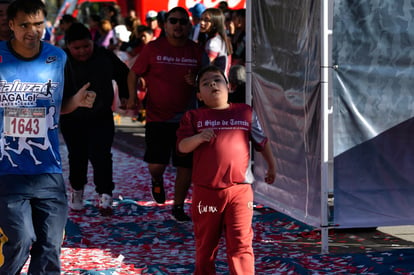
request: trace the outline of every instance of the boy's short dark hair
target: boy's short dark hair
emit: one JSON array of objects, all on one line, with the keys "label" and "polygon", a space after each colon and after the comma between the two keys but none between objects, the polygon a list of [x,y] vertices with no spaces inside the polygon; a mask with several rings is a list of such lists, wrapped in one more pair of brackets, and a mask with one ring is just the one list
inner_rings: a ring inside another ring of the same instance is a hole
[{"label": "boy's short dark hair", "polygon": [[47,18],[47,13],[46,6],[43,2],[42,0],[13,0],[15,1],[11,1],[9,6],[7,10],[7,16],[8,20],[12,20],[12,19],[16,18],[18,12],[20,11],[26,14],[36,14],[39,10],[43,12],[45,18],[46,16]]},{"label": "boy's short dark hair", "polygon": [[89,30],[84,24],[80,23],[73,23],[68,29],[65,33],[65,43],[68,44],[72,42],[77,40],[92,39],[91,34]]},{"label": "boy's short dark hair", "polygon": [[218,72],[222,75],[225,80],[226,84],[228,84],[228,80],[226,76],[222,70],[218,67],[214,65],[208,65],[200,69],[197,75],[195,80],[196,82],[196,88],[197,92],[201,91],[199,89],[200,80],[203,75],[208,72]]}]

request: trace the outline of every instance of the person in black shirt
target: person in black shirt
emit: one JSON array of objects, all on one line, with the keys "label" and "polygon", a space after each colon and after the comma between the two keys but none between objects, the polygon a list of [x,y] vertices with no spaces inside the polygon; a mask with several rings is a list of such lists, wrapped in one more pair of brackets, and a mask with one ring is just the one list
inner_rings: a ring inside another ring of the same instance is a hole
[{"label": "person in black shirt", "polygon": [[[112,105],[114,97],[113,79],[118,87],[121,104],[126,104],[128,96],[127,78],[129,71],[128,67],[111,51],[93,44],[89,30],[82,23],[74,23],[65,33],[66,50],[74,77],[70,81],[74,82],[76,86],[81,86],[85,83],[90,82],[90,89],[96,92],[95,104],[92,109],[80,108],[69,114],[61,116],[61,130],[68,149],[69,157],[69,180],[73,190],[70,205],[73,210],[81,210],[83,206],[83,191],[87,181],[88,160],[93,168],[94,182],[99,198],[99,208],[102,215],[112,215],[112,192],[114,187],[112,170],[113,166],[111,149],[114,137],[114,123]],[[71,96],[64,93],[64,97]]]}]

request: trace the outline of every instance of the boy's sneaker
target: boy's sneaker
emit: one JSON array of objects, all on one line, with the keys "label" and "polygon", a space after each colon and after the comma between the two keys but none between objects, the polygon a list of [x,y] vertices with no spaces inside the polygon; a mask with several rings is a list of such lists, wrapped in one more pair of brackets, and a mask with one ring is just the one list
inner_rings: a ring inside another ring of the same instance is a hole
[{"label": "boy's sneaker", "polygon": [[70,204],[70,208],[73,210],[77,211],[81,211],[83,208],[83,196],[84,190],[82,189],[80,190],[72,190]]},{"label": "boy's sneaker", "polygon": [[99,212],[104,216],[108,216],[113,214],[112,205],[113,200],[111,196],[107,194],[101,194],[99,200]]},{"label": "boy's sneaker", "polygon": [[164,204],[166,199],[165,196],[165,192],[163,184],[163,182],[158,182],[152,179],[152,186],[151,193],[154,200],[159,204]]},{"label": "boy's sneaker", "polygon": [[178,222],[184,222],[191,221],[191,219],[184,211],[184,206],[182,205],[174,205],[172,211],[172,215],[174,219]]}]

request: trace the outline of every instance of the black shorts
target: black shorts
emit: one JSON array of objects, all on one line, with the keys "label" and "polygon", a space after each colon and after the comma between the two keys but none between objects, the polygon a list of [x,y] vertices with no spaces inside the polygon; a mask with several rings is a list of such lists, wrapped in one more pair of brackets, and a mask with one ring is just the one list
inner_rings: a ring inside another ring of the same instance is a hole
[{"label": "black shorts", "polygon": [[144,161],[148,163],[163,164],[168,165],[171,158],[173,166],[177,167],[192,168],[192,154],[181,155],[177,155],[177,151],[176,146],[177,139],[176,132],[179,126],[179,123],[155,122],[148,122],[145,127],[146,128],[145,135],[146,149],[144,157]]}]

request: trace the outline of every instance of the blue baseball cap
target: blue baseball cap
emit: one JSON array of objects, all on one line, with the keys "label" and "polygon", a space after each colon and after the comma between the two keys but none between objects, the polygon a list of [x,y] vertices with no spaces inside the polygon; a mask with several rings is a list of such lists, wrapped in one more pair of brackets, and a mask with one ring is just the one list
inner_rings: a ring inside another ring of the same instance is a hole
[{"label": "blue baseball cap", "polygon": [[197,3],[197,4],[188,10],[191,12],[192,16],[197,18],[201,18],[201,14],[205,11],[206,7],[202,4],[201,3]]}]

